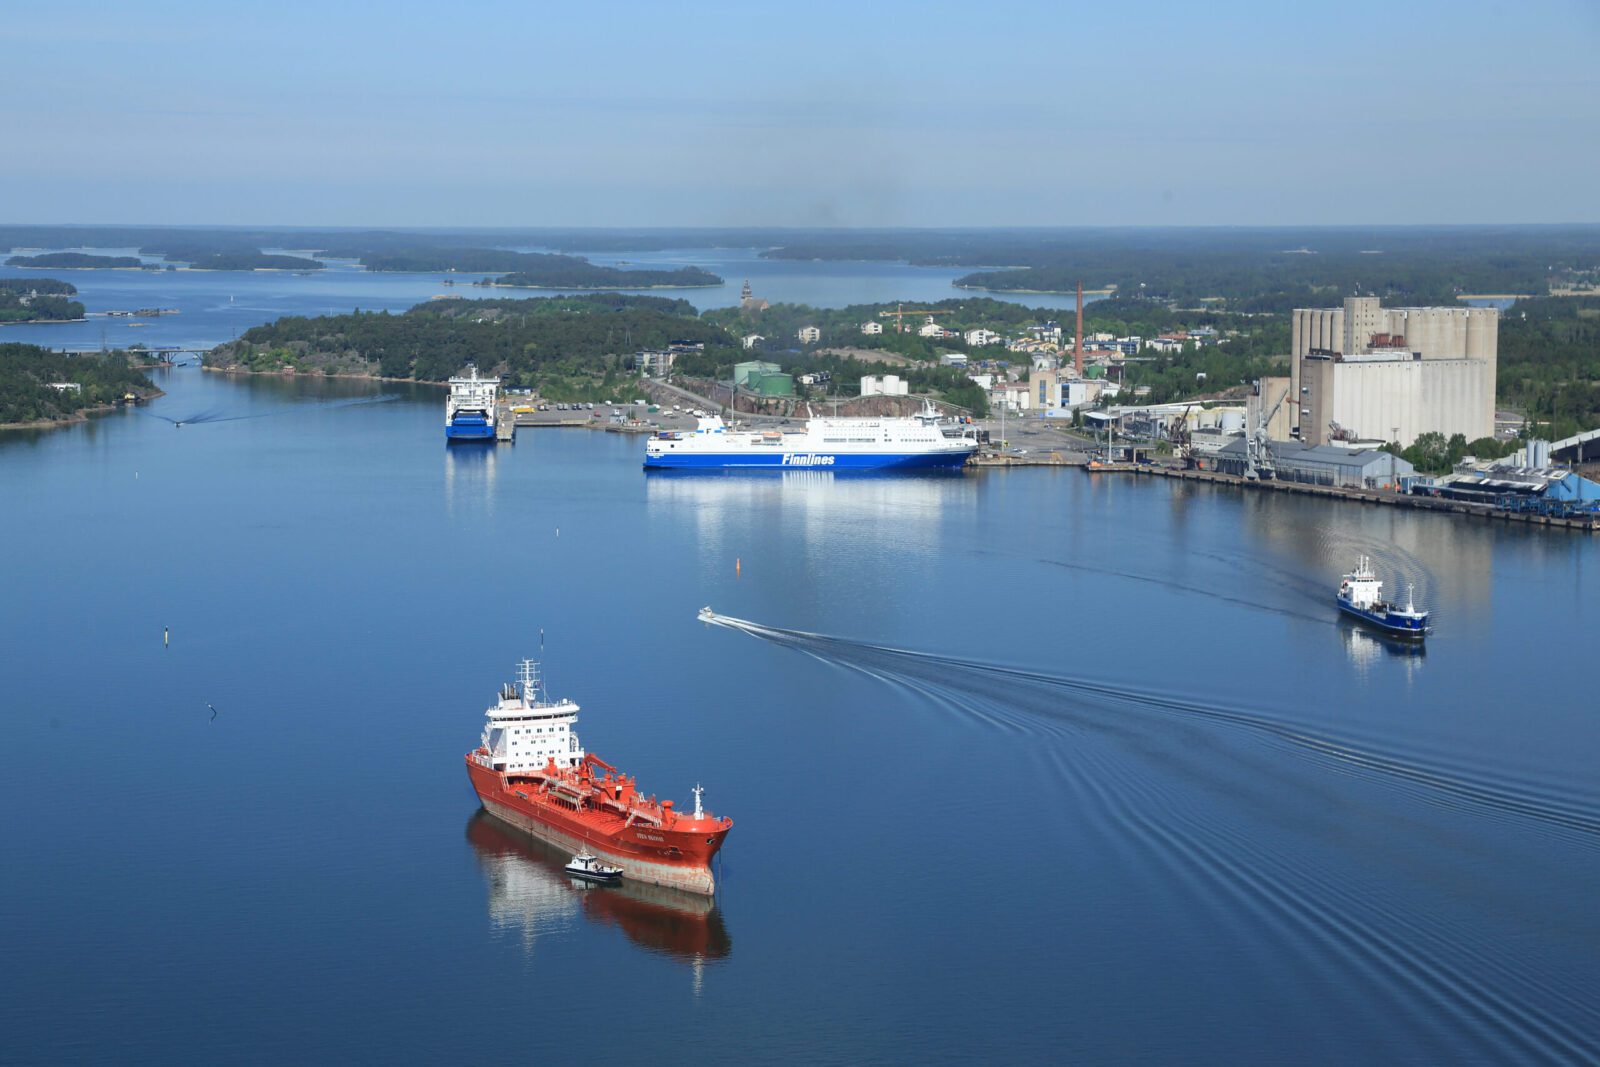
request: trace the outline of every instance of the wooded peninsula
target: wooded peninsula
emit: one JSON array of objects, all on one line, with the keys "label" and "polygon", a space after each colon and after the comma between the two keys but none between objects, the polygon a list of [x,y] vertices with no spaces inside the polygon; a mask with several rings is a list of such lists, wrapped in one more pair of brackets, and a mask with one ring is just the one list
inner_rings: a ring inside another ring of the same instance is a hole
[{"label": "wooded peninsula", "polygon": [[80,419],[90,410],[109,409],[130,394],[142,399],[161,394],[148,376],[135,367],[127,354],[119,351],[105,354],[71,355],[52,352],[34,345],[10,343],[0,345],[0,426],[10,427],[52,424]]}]

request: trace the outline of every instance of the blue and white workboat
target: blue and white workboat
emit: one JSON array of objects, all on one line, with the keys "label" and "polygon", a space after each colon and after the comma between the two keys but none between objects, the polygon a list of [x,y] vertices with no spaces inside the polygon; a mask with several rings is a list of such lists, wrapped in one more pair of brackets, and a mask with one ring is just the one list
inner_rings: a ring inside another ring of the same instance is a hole
[{"label": "blue and white workboat", "polygon": [[1428,632],[1429,612],[1416,610],[1413,591],[1408,590],[1408,600],[1404,609],[1381,598],[1382,582],[1376,577],[1369,558],[1361,555],[1354,570],[1343,576],[1336,598],[1340,610],[1387,633],[1421,641]]},{"label": "blue and white workboat", "polygon": [[465,375],[449,379],[450,395],[447,404],[445,425],[447,442],[495,441],[499,379],[480,377],[475,366],[469,364]]},{"label": "blue and white workboat", "polygon": [[646,469],[888,471],[961,468],[977,448],[977,438],[954,427],[947,433],[936,410],[929,404],[914,417],[853,418],[809,418],[803,430],[732,430],[718,416],[700,418],[694,432],[663,431],[647,439],[644,465]]}]

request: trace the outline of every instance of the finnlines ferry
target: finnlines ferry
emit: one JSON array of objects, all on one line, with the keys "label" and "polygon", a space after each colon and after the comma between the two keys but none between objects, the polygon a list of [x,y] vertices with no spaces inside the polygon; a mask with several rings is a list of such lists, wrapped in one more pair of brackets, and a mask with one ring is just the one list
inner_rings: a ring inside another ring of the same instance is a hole
[{"label": "finnlines ferry", "polygon": [[1341,611],[1387,633],[1419,641],[1428,633],[1429,612],[1416,610],[1413,591],[1408,591],[1408,600],[1404,608],[1383,600],[1381,594],[1382,583],[1376,576],[1369,557],[1359,556],[1355,569],[1344,576],[1335,598]]},{"label": "finnlines ferry", "polygon": [[466,768],[484,809],[511,826],[572,853],[587,852],[607,864],[621,867],[624,881],[649,883],[711,896],[716,886],[710,864],[732,827],[732,819],[716,817],[704,809],[698,784],[692,813],[677,810],[673,801],[642,793],[636,780],[583,748],[573,728],[580,707],[570,700],[548,700],[532,660],[523,660],[516,685],[506,684],[485,714],[487,722],[478,747],[466,755]]},{"label": "finnlines ferry", "polygon": [[494,441],[497,412],[496,405],[499,386],[498,379],[480,377],[475,366],[468,364],[466,375],[449,378],[450,393],[447,403],[445,425],[447,442],[468,441]]},{"label": "finnlines ferry", "polygon": [[922,412],[912,417],[856,418],[811,418],[802,430],[730,430],[719,416],[701,417],[694,432],[663,431],[646,440],[645,469],[795,469],[855,471],[890,470],[955,469],[962,467],[977,448],[976,438],[967,433],[947,434],[934,407],[926,403]]}]

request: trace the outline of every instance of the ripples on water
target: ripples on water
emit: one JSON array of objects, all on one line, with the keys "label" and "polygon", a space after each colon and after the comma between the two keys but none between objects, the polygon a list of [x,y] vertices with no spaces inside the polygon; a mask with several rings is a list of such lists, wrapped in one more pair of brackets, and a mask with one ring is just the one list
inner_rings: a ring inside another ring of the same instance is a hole
[{"label": "ripples on water", "polygon": [[[1516,880],[1537,877],[1529,870],[1484,869],[1469,821],[1487,821],[1498,835],[1539,835],[1540,848],[1592,869],[1600,849],[1600,797],[1576,786],[1559,791],[1480,772],[1414,751],[1389,751],[1311,726],[1283,713],[1204,704],[1153,691],[908,650],[718,616],[708,621],[867,675],[982,727],[1044,742],[1032,747],[1073,798],[1072,811],[1147,865],[1221,903],[1233,920],[1268,926],[1280,951],[1303,955],[1306,969],[1333,969],[1342,981],[1383,989],[1390,1005],[1446,1056],[1464,1032],[1509,1058],[1591,1062],[1600,1057],[1600,1012],[1585,990],[1583,972],[1525,956],[1514,937],[1483,929],[1440,897],[1470,896],[1505,914],[1521,905]],[[1385,864],[1359,836],[1341,831],[1364,820],[1393,823],[1392,862],[1415,865],[1405,840],[1414,833],[1447,855],[1429,860],[1420,900],[1381,875]],[[1576,910],[1552,893],[1544,923],[1592,935],[1592,908]],[[1411,573],[1427,574],[1416,560],[1393,554]],[[1273,803],[1282,790],[1293,790],[1297,803]]]},{"label": "ripples on water", "polygon": [[187,425],[226,422],[296,415],[309,412],[389,403],[399,398],[394,394],[384,394],[345,399],[314,402],[303,402],[288,406],[275,406],[267,410],[248,412],[216,408],[205,409],[188,415],[173,416],[144,409],[140,413],[177,425]]}]

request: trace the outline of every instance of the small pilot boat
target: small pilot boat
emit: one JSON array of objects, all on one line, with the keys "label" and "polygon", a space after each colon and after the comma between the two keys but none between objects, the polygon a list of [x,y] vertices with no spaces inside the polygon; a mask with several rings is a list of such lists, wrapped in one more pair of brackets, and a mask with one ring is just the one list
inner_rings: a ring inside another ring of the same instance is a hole
[{"label": "small pilot boat", "polygon": [[594,856],[585,851],[574,856],[564,869],[569,876],[592,882],[606,884],[619,882],[623,874],[622,868],[603,864]]}]

